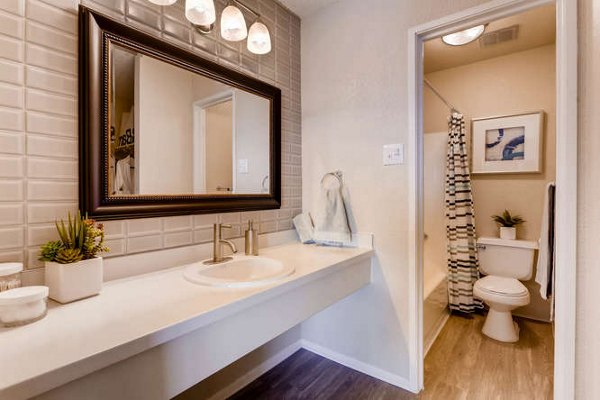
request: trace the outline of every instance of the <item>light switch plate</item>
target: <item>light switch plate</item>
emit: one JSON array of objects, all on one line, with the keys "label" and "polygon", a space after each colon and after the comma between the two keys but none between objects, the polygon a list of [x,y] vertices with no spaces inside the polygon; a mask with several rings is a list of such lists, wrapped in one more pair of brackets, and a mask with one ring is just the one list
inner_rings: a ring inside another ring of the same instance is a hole
[{"label": "light switch plate", "polygon": [[248,172],[248,159],[239,159],[238,162],[238,173],[243,174],[247,174]]},{"label": "light switch plate", "polygon": [[386,166],[395,165],[399,165],[404,163],[404,144],[388,144],[383,146],[383,165]]}]

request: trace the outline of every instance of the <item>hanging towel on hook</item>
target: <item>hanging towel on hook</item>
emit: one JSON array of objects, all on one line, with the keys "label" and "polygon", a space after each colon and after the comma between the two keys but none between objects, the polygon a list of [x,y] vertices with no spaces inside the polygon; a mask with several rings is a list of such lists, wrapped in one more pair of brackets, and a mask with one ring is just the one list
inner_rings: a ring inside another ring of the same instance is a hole
[{"label": "hanging towel on hook", "polygon": [[345,204],[342,192],[343,188],[342,171],[335,171],[324,175],[321,181],[321,198],[318,204],[318,209],[315,215],[314,221],[315,225],[314,230],[314,241],[319,244],[334,246],[339,246],[350,245],[352,240],[351,231],[349,225],[347,211],[347,205]]}]

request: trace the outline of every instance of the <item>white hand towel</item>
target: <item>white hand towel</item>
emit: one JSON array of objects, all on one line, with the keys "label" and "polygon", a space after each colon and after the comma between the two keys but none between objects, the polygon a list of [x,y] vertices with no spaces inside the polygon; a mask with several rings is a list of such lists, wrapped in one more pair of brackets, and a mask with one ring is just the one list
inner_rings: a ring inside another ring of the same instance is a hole
[{"label": "white hand towel", "polygon": [[554,191],[550,189],[554,186],[554,182],[549,182],[546,187],[539,243],[538,258],[535,280],[540,286],[540,294],[543,299],[548,299],[548,288],[553,272],[554,264],[553,234],[553,224],[551,220],[551,208],[554,204],[553,195]]},{"label": "white hand towel", "polygon": [[321,197],[315,217],[315,222],[314,241],[319,244],[335,246],[342,246],[351,244],[352,237],[342,191],[343,187],[341,172],[338,171],[333,173],[329,173],[324,176],[321,182]]},{"label": "white hand towel", "polygon": [[313,237],[314,235],[314,229],[312,221],[310,215],[307,213],[303,213],[298,215],[293,218],[293,223],[296,230],[300,239],[301,243],[314,243]]}]

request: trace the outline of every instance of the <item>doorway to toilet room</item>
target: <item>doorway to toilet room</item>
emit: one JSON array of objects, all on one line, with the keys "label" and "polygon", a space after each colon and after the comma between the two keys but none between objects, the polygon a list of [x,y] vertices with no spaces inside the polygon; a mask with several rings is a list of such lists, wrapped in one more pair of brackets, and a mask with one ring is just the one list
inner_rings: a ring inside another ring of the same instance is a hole
[{"label": "doorway to toilet room", "polygon": [[[418,154],[415,169],[415,276],[419,301],[417,317],[423,319],[418,339],[421,352],[416,361],[422,374],[415,377],[426,398],[479,395],[484,397],[527,398],[552,398],[553,393],[567,393],[569,384],[559,377],[559,391],[554,390],[554,337],[556,280],[553,275],[557,254],[566,255],[565,248],[555,243],[557,222],[561,217],[555,210],[556,202],[565,202],[555,194],[566,175],[563,154],[568,148],[557,148],[557,143],[565,140],[563,129],[567,121],[561,114],[557,122],[556,103],[566,103],[564,88],[557,86],[557,63],[561,74],[565,74],[564,42],[565,26],[558,26],[561,42],[557,43],[557,8],[554,2],[506,2],[488,9],[482,7],[417,28],[410,34],[415,37],[414,69],[415,97],[413,125],[417,133],[414,144]],[[559,18],[566,12],[559,1]],[[573,227],[561,225],[563,232]],[[564,332],[568,321],[561,321]],[[559,359],[561,369],[566,359]]]}]

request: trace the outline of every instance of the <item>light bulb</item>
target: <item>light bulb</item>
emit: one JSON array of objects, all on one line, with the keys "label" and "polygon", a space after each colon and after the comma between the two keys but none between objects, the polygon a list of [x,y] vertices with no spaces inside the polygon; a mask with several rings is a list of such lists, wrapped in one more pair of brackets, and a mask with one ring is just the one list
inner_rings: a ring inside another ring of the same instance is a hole
[{"label": "light bulb", "polygon": [[215,22],[216,18],[215,8],[213,0],[186,0],[185,9],[185,15],[188,20],[192,23],[196,25],[200,25],[205,26],[210,25]]},{"label": "light bulb", "polygon": [[485,25],[479,25],[474,27],[457,32],[450,34],[442,36],[443,42],[449,45],[456,46],[464,45],[469,43],[477,39],[483,33],[485,29]]},{"label": "light bulb", "polygon": [[178,0],[147,0],[151,3],[161,6],[168,6],[173,4]]},{"label": "light bulb", "polygon": [[221,35],[225,40],[232,41],[239,41],[245,39],[248,33],[244,17],[241,11],[237,7],[230,5],[223,10],[221,17]]},{"label": "light bulb", "polygon": [[251,25],[248,35],[247,47],[249,51],[255,54],[268,54],[271,50],[271,42],[270,35],[268,29],[264,23],[257,21]]}]

